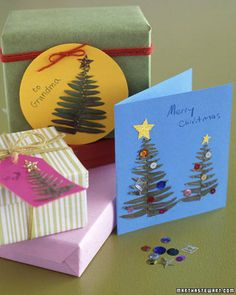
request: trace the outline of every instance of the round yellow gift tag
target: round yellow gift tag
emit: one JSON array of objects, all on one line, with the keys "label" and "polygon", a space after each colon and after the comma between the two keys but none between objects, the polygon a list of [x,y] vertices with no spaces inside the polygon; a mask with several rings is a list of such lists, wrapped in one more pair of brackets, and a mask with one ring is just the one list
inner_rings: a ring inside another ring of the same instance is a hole
[{"label": "round yellow gift tag", "polygon": [[57,130],[66,134],[66,141],[70,144],[84,144],[96,141],[102,138],[112,131],[114,127],[114,105],[120,101],[128,97],[128,88],[125,76],[116,62],[109,56],[102,51],[94,47],[80,44],[73,43],[55,46],[47,50],[34,59],[25,72],[22,79],[20,89],[20,103],[22,111],[26,119],[32,128],[41,128],[49,126],[55,126]]}]

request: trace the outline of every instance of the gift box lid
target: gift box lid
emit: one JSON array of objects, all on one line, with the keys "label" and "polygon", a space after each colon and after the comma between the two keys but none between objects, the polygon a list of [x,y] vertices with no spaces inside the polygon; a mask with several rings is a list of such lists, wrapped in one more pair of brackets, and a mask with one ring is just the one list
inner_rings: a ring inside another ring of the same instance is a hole
[{"label": "gift box lid", "polygon": [[[66,178],[86,188],[88,187],[88,171],[81,163],[75,155],[72,150],[65,142],[62,138],[57,141],[47,146],[50,148],[61,148],[61,150],[56,151],[52,151],[39,154],[32,155],[36,157],[42,158],[54,168],[58,172]],[[48,127],[50,128],[34,129],[36,130],[26,131],[30,133],[29,137],[25,139],[24,144],[31,143],[36,139],[34,135],[36,133],[42,134],[47,140],[53,139],[54,137],[58,136],[58,133],[54,127]],[[13,193],[4,188],[0,186],[0,206],[4,206],[22,202],[22,200]],[[7,149],[6,136],[10,141],[11,143],[16,142],[24,132],[20,132],[16,133],[6,134],[0,136],[0,148]]]},{"label": "gift box lid", "polygon": [[107,48],[128,48],[145,47],[150,46],[150,34],[151,28],[141,10],[138,6],[122,6],[118,7],[98,7],[76,8],[55,9],[27,10],[12,11],[9,15],[4,27],[2,34],[2,50],[4,54],[27,52],[37,50],[43,50],[58,44],[75,42],[89,44],[102,49]]}]

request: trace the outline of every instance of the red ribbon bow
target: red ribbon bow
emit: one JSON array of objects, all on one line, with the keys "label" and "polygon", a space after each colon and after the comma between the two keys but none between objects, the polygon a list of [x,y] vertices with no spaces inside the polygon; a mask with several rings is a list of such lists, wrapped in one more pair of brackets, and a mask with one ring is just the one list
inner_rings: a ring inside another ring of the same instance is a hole
[{"label": "red ribbon bow", "polygon": [[81,57],[85,55],[85,50],[82,48],[87,44],[83,44],[81,45],[66,51],[63,51],[51,54],[48,59],[50,63],[47,65],[39,69],[38,68],[38,72],[40,72],[52,66],[57,63],[64,58],[70,56]]}]

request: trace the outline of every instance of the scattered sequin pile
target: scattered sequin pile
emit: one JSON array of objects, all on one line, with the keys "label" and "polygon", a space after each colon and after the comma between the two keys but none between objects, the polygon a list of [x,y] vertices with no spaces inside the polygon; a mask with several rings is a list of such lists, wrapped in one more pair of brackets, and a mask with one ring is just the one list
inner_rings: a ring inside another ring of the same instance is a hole
[{"label": "scattered sequin pile", "polygon": [[[159,264],[163,266],[165,268],[169,266],[175,266],[175,262],[179,263],[184,261],[187,257],[188,254],[192,254],[196,252],[199,248],[195,246],[191,245],[187,245],[187,246],[179,250],[179,249],[171,247],[170,248],[158,245],[159,246],[152,247],[148,245],[141,246],[141,250],[145,252],[149,252],[146,262],[147,264],[152,265]],[[171,242],[171,238],[167,237],[162,237],[159,241],[163,244],[167,244]],[[173,258],[168,259],[168,255]],[[162,255],[167,254],[166,257]]]}]

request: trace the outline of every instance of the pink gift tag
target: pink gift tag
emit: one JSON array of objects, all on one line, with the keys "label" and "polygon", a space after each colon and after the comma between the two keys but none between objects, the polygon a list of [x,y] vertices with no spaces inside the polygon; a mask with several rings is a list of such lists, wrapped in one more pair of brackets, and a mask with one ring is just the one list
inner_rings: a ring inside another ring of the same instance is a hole
[{"label": "pink gift tag", "polygon": [[65,196],[79,192],[85,189],[85,188],[70,181],[61,175],[44,160],[40,158],[23,155],[19,155],[17,163],[15,165],[10,157],[0,161],[0,184],[7,188],[9,190],[13,192],[23,200],[35,207],[40,206]]}]

